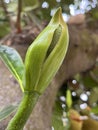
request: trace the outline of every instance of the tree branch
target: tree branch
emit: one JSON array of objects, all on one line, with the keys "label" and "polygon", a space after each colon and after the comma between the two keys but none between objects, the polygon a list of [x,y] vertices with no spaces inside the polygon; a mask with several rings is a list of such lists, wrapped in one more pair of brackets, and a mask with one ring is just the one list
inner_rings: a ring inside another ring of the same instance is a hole
[{"label": "tree branch", "polygon": [[17,29],[17,33],[20,33],[21,31],[21,17],[22,5],[22,0],[18,0],[18,7],[17,18],[16,25]]}]

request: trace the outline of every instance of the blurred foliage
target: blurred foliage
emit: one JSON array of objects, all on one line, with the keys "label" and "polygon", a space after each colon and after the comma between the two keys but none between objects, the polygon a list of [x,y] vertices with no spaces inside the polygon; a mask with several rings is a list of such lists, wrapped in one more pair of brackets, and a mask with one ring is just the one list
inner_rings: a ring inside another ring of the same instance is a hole
[{"label": "blurred foliage", "polygon": [[37,0],[24,0],[23,3],[23,10],[26,11],[30,11],[36,9],[38,6],[39,8],[39,1]]},{"label": "blurred foliage", "polygon": [[[44,1],[46,0],[40,0],[40,6],[38,10],[36,11],[38,11],[37,14],[38,12],[40,17],[41,16],[42,19],[46,19],[49,20],[51,16],[52,14],[53,16],[52,12],[53,14],[56,9],[57,8],[60,6],[62,7],[62,11],[68,13],[69,14],[70,13],[69,6],[71,4],[75,2],[72,0],[50,0]],[[40,14],[39,11],[40,11],[42,12]]]},{"label": "blurred foliage", "polygon": [[67,116],[65,111],[64,113],[64,109],[63,111],[60,101],[56,101],[54,109],[55,110],[52,117],[52,123],[54,130],[68,130],[70,126],[70,123],[68,117]]},{"label": "blurred foliage", "polygon": [[[94,17],[88,20],[89,21],[92,21],[93,18],[98,19],[98,0],[65,0],[32,0],[25,0],[23,1],[22,2],[22,7],[21,20],[24,24],[24,26],[25,26],[29,24],[34,22],[39,28],[41,28],[40,23],[41,25],[42,21],[49,21],[51,17],[54,13],[57,7],[58,8],[60,5],[62,8],[64,19],[69,20],[67,19],[71,16],[69,15],[74,15],[82,13],[82,14],[89,11],[88,16],[92,17]],[[15,27],[15,23],[17,18],[18,0],[4,0],[0,0],[0,24],[2,20],[5,27],[3,26],[2,26],[0,34],[0,37],[2,37],[8,33],[9,33],[8,29],[6,29],[5,21],[9,22],[7,16],[11,16],[10,17],[14,24],[13,24]],[[5,3],[2,5],[2,1]],[[6,7],[7,13],[7,15],[5,9]],[[9,28],[11,28],[11,25],[9,25]],[[91,23],[89,22],[90,24],[91,26]],[[5,6],[3,5],[5,4]],[[2,31],[3,29],[3,33]]]},{"label": "blurred foliage", "polygon": [[97,8],[94,8],[87,13],[89,15],[89,19],[90,17],[94,20],[98,20],[98,3],[96,7]]},{"label": "blurred foliage", "polygon": [[88,27],[94,29],[98,28],[97,24],[98,22],[98,3],[96,7],[97,8],[94,8],[88,12],[87,11],[86,16]]},{"label": "blurred foliage", "polygon": [[[90,70],[84,73],[81,73],[76,75],[71,79],[70,79],[65,83],[63,85],[60,89],[57,96],[56,101],[55,108],[54,106],[53,120],[52,124],[54,128],[54,130],[60,130],[56,125],[58,126],[59,123],[59,127],[65,127],[64,130],[97,130],[98,128],[98,80],[98,63],[96,63],[96,65]],[[64,123],[61,117],[63,117],[63,113],[66,113]],[[57,102],[58,103],[60,107],[57,106]],[[57,109],[59,109],[59,115],[57,110]],[[59,121],[57,120],[58,118],[59,120]],[[89,124],[90,122],[90,126]],[[72,107],[69,107],[70,106]],[[68,126],[70,127],[67,127]]]},{"label": "blurred foliage", "polygon": [[6,35],[10,32],[10,27],[8,22],[1,22],[0,25],[0,31],[1,29],[0,33],[0,37],[2,37]]}]

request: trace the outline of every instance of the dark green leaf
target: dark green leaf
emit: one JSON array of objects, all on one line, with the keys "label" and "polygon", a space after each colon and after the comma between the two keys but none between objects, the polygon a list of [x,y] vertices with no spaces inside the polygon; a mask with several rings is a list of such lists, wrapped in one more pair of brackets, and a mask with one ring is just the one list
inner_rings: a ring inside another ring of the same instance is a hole
[{"label": "dark green leaf", "polygon": [[22,80],[24,72],[24,65],[22,60],[20,56],[15,49],[8,47],[9,46],[0,45],[0,56],[1,58],[7,66],[8,68],[12,73],[15,77],[19,83],[23,92],[24,88],[23,90]]}]

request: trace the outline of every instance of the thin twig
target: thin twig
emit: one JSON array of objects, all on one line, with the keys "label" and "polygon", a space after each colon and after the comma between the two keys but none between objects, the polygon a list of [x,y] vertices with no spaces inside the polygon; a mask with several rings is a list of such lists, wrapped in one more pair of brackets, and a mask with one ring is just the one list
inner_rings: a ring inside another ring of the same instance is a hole
[{"label": "thin twig", "polygon": [[22,0],[18,0],[18,7],[17,18],[16,25],[18,34],[19,33],[21,32],[21,17],[22,5]]}]

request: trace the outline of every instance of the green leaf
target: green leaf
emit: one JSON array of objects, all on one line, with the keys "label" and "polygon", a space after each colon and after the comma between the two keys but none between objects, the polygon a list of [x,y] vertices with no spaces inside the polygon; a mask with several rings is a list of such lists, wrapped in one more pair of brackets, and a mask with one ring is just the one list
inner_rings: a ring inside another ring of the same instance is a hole
[{"label": "green leaf", "polygon": [[23,3],[23,10],[26,11],[30,11],[36,9],[39,5],[39,1],[37,0],[24,0]]},{"label": "green leaf", "polygon": [[67,90],[66,97],[66,103],[69,109],[70,107],[71,109],[72,103],[72,98],[71,91],[69,90]]},{"label": "green leaf", "polygon": [[24,73],[24,65],[22,60],[20,56],[15,49],[8,47],[9,46],[0,45],[0,56],[1,58],[7,66],[8,68],[12,73],[15,77],[19,83],[22,90],[23,91],[24,91],[23,84],[22,86],[22,81]]},{"label": "green leaf", "polygon": [[0,121],[4,120],[6,118],[10,115],[15,111],[16,111],[16,110],[18,106],[10,105],[8,106],[7,106],[0,111]]}]

